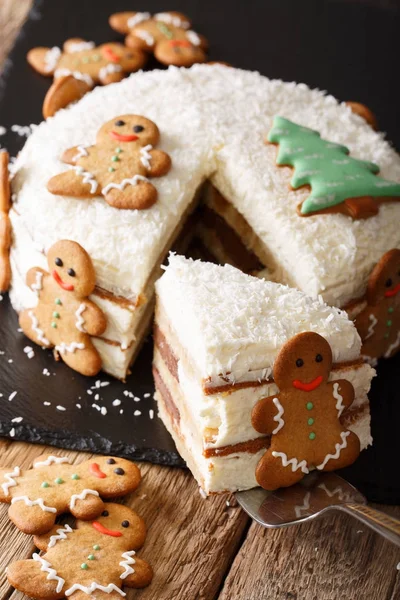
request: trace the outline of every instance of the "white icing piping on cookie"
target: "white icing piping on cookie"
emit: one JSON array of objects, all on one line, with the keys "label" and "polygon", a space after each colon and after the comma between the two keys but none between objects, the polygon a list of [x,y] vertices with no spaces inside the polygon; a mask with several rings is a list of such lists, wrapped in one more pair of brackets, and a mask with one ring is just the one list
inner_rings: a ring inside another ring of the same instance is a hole
[{"label": "white icing piping on cookie", "polygon": [[54,70],[56,67],[60,58],[61,54],[61,49],[55,46],[46,52],[46,53],[44,57],[45,69],[46,72],[50,72]]},{"label": "white icing piping on cookie", "polygon": [[59,353],[63,354],[67,352],[73,353],[78,349],[80,350],[85,348],[85,347],[84,343],[72,342],[68,344],[63,342],[62,343],[55,346],[55,350],[61,352]]},{"label": "white icing piping on cookie", "polygon": [[101,68],[99,72],[99,76],[100,78],[104,77],[109,74],[122,71],[122,67],[118,64],[108,63],[108,64]]},{"label": "white icing piping on cookie", "polygon": [[88,494],[89,495],[93,495],[99,497],[99,493],[95,490],[88,489],[84,489],[80,494],[74,494],[71,496],[70,505],[70,509],[74,509],[75,506],[78,499],[81,500],[85,500]]},{"label": "white icing piping on cookie", "polygon": [[284,467],[291,465],[292,473],[299,469],[305,474],[309,473],[307,466],[306,460],[299,461],[295,458],[288,460],[286,453],[273,451],[272,454],[275,457],[279,457],[282,459],[282,463]]},{"label": "white icing piping on cookie", "polygon": [[400,330],[397,335],[397,337],[395,341],[391,344],[387,350],[384,355],[385,358],[389,358],[391,354],[392,351],[399,346],[400,342]]},{"label": "white icing piping on cookie", "polygon": [[94,86],[94,82],[93,80],[88,74],[82,73],[79,71],[72,71],[66,68],[60,68],[55,71],[54,76],[56,78],[64,77],[69,75],[73,76],[76,80],[84,81],[88,86],[92,87]]},{"label": "white icing piping on cookie", "polygon": [[369,326],[368,329],[367,335],[365,337],[364,341],[371,337],[375,332],[375,327],[377,323],[378,322],[376,316],[372,314],[369,315],[369,320],[371,321]]},{"label": "white icing piping on cookie", "polygon": [[86,50],[90,50],[94,48],[95,48],[95,43],[92,41],[83,41],[81,42],[71,42],[68,44],[68,48],[67,53],[71,53],[80,52]]},{"label": "white icing piping on cookie", "polygon": [[189,22],[181,19],[181,17],[174,15],[169,14],[169,13],[162,12],[154,15],[154,19],[158,21],[161,21],[165,23],[170,24],[176,27],[180,27],[184,29],[186,29],[190,26]]},{"label": "white icing piping on cookie", "polygon": [[20,469],[17,465],[17,467],[15,467],[13,471],[4,475],[4,479],[8,481],[4,483],[3,483],[1,487],[2,487],[3,491],[6,496],[9,494],[9,488],[18,485],[14,478],[19,478],[20,474]]},{"label": "white icing piping on cookie", "polygon": [[126,569],[125,570],[120,576],[121,579],[124,579],[129,575],[135,572],[133,568],[129,565],[135,564],[136,561],[134,560],[133,556],[135,555],[135,551],[129,551],[122,554],[122,558],[126,559],[122,561],[118,564]]},{"label": "white icing piping on cookie", "polygon": [[93,194],[97,191],[98,185],[98,184],[93,174],[87,171],[80,166],[73,166],[72,168],[76,173],[78,175],[83,177],[83,183],[85,184],[87,183],[91,185],[90,193]]},{"label": "white icing piping on cookie", "polygon": [[49,541],[48,548],[51,548],[55,546],[57,542],[63,540],[67,539],[67,535],[65,534],[73,532],[73,530],[67,523],[64,528],[60,528],[55,531],[57,531],[57,535],[53,535],[51,536]]},{"label": "white icing piping on cookie", "polygon": [[273,398],[273,402],[276,407],[278,410],[278,414],[274,416],[273,420],[277,422],[278,424],[277,426],[272,432],[273,435],[277,433],[284,425],[284,421],[282,418],[283,412],[284,414],[284,409],[280,402],[279,401],[277,397]]},{"label": "white icing piping on cookie", "polygon": [[78,153],[74,156],[73,160],[77,161],[79,158],[83,157],[88,156],[87,148],[82,145],[78,145],[77,148]]},{"label": "white icing piping on cookie", "polygon": [[154,38],[148,31],[144,30],[137,30],[139,31],[135,31],[134,36],[138,37],[144,41],[148,46],[152,46],[154,43]]},{"label": "white icing piping on cookie", "polygon": [[333,397],[337,400],[336,407],[336,408],[338,412],[338,417],[340,417],[342,413],[345,408],[343,405],[343,398],[339,391],[340,387],[338,382],[333,383]]},{"label": "white icing piping on cookie", "polygon": [[87,308],[85,303],[81,303],[75,313],[76,318],[76,322],[75,324],[77,329],[82,332],[86,333],[84,326],[85,321],[82,315],[82,314],[85,310]]},{"label": "white icing piping on cookie", "polygon": [[46,579],[50,581],[52,580],[57,581],[56,593],[57,591],[58,595],[61,591],[65,583],[65,580],[57,575],[57,571],[51,567],[51,564],[35,552],[32,556],[33,560],[41,563],[41,567],[40,570],[44,572],[48,573]]},{"label": "white icing piping on cookie", "polygon": [[51,455],[45,460],[34,463],[33,468],[37,468],[43,466],[49,466],[53,464],[63,464],[67,463],[70,464],[70,459],[67,457],[60,457]]},{"label": "white icing piping on cookie", "polygon": [[32,310],[28,312],[28,314],[31,319],[32,324],[32,328],[36,334],[38,338],[38,341],[45,345],[49,345],[50,344],[49,340],[45,337],[44,332],[39,327],[39,323],[37,318],[33,311]]},{"label": "white icing piping on cookie", "polygon": [[137,12],[134,16],[130,17],[127,22],[128,27],[132,29],[137,25],[142,22],[150,19],[152,17],[151,16],[150,12]]},{"label": "white icing piping on cookie", "polygon": [[343,443],[339,443],[339,442],[335,444],[335,453],[326,455],[323,462],[319,465],[315,467],[319,470],[325,469],[324,468],[328,461],[332,459],[335,460],[339,458],[342,449],[346,448],[347,446],[347,442],[346,438],[350,435],[350,431],[345,431],[340,434]]},{"label": "white icing piping on cookie", "polygon": [[128,185],[133,185],[133,186],[137,185],[139,181],[143,181],[146,182],[150,181],[145,177],[140,175],[136,175],[133,177],[128,179],[124,179],[121,183],[117,184],[118,183],[110,183],[102,189],[102,193],[103,195],[107,194],[110,190],[111,189],[117,189],[121,191]]},{"label": "white icing piping on cookie", "polygon": [[93,582],[88,586],[84,586],[80,584],[75,584],[65,591],[65,596],[68,597],[75,592],[79,590],[87,594],[92,594],[96,590],[102,591],[106,593],[110,593],[114,591],[118,593],[125,598],[126,594],[122,590],[115,585],[116,584],[111,583],[106,586]]},{"label": "white icing piping on cookie", "polygon": [[36,273],[35,284],[34,282],[31,286],[32,292],[33,290],[38,297],[39,295],[39,291],[42,290],[43,286],[42,284],[43,274],[41,271],[37,271]]},{"label": "white icing piping on cookie", "polygon": [[153,146],[149,144],[144,147],[140,149],[140,161],[145,168],[149,170],[151,169],[151,162],[152,156],[150,152],[152,150]]},{"label": "white icing piping on cookie", "polygon": [[22,501],[26,504],[26,506],[32,507],[33,506],[38,506],[40,507],[42,511],[47,512],[56,513],[57,509],[53,507],[49,507],[45,505],[43,499],[39,498],[35,500],[34,501],[30,500],[28,496],[17,496],[19,497],[14,497],[11,502],[11,504],[13,504],[17,502]]},{"label": "white icing piping on cookie", "polygon": [[186,32],[186,36],[190,43],[196,46],[198,46],[202,43],[201,42],[199,35],[195,32],[191,30],[190,30]]}]

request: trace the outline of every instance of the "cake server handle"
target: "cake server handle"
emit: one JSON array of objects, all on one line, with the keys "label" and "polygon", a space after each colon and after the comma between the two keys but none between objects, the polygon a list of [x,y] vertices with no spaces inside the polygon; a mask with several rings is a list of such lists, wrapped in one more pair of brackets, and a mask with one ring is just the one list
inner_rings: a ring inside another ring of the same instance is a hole
[{"label": "cake server handle", "polygon": [[340,504],[332,505],[328,508],[340,510],[354,517],[373,530],[398,546],[400,546],[400,520],[390,516],[370,506],[357,503],[347,503],[345,504]]}]

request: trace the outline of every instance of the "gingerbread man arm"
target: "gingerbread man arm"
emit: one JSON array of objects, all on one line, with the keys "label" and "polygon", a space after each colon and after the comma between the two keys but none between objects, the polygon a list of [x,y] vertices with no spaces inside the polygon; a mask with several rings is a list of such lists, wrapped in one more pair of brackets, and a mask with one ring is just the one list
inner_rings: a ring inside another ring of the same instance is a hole
[{"label": "gingerbread man arm", "polygon": [[355,319],[355,324],[358,332],[363,342],[367,339],[373,335],[373,325],[375,315],[373,307],[367,306]]},{"label": "gingerbread man arm", "polygon": [[55,524],[50,531],[41,535],[34,535],[33,540],[36,547],[40,550],[44,552],[48,550],[48,545],[52,536],[60,535],[58,530],[65,529],[66,525],[59,524]]},{"label": "gingerbread man arm", "polygon": [[43,76],[53,76],[55,71],[57,68],[61,52],[59,48],[35,47],[28,52],[27,57],[27,61],[33,69]]},{"label": "gingerbread man arm", "polygon": [[139,589],[143,588],[150,584],[153,577],[153,571],[151,566],[145,561],[139,557],[135,556],[134,573],[129,574],[123,581],[123,585],[125,585],[132,588]]},{"label": "gingerbread man arm", "polygon": [[35,291],[39,295],[42,288],[43,288],[44,280],[48,275],[46,271],[39,267],[33,267],[28,270],[26,277],[26,283],[31,290]]},{"label": "gingerbread man arm", "polygon": [[22,560],[11,563],[7,569],[7,577],[10,584],[18,590],[26,594],[31,597],[39,598],[42,600],[57,600],[63,598],[64,594],[62,590],[57,591],[59,582],[56,580],[48,578],[48,572],[41,570],[42,564],[39,560],[27,559],[29,560]]},{"label": "gingerbread man arm", "polygon": [[84,321],[83,325],[84,331],[90,335],[97,336],[101,335],[105,330],[107,326],[107,321],[105,316],[102,310],[94,303],[86,300],[82,303],[86,306],[82,313],[82,317]]},{"label": "gingerbread man arm", "polygon": [[341,415],[352,405],[355,396],[354,391],[354,387],[348,380],[344,379],[340,379],[335,381],[330,382],[332,389],[332,396],[336,401],[338,409]]},{"label": "gingerbread man arm", "polygon": [[150,177],[159,177],[164,175],[168,173],[171,167],[171,160],[170,156],[166,153],[160,150],[152,149],[150,152],[151,156],[150,167],[147,171]]},{"label": "gingerbread man arm", "polygon": [[90,198],[100,193],[100,187],[93,175],[82,168],[79,172],[72,170],[61,173],[52,177],[47,184],[47,188],[49,192],[55,195],[59,195],[70,196],[78,198]]},{"label": "gingerbread man arm", "polygon": [[63,162],[70,165],[76,165],[78,159],[82,156],[81,151],[79,146],[74,146],[64,151],[61,157],[62,162]]},{"label": "gingerbread man arm", "polygon": [[252,411],[251,419],[253,427],[257,432],[269,435],[276,429],[277,425],[276,417],[279,413],[279,409],[274,402],[275,399],[279,402],[278,398],[275,394],[274,396],[263,398],[257,402]]}]

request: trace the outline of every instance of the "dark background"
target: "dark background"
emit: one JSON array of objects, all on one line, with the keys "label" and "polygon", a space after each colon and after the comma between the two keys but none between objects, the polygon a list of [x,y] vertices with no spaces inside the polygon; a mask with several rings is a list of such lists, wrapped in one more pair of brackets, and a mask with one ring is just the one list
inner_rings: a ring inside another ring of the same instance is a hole
[{"label": "dark background", "polygon": [[[229,0],[175,0],[171,6],[164,1],[148,0],[142,3],[130,0],[41,0],[36,2],[8,60],[0,84],[0,125],[10,128],[12,124],[22,125],[40,122],[42,101],[51,81],[33,72],[25,61],[26,52],[35,45],[59,46],[69,37],[82,37],[99,43],[123,39],[108,27],[108,15],[119,10],[177,10],[187,13],[193,21],[193,28],[210,40],[210,60],[224,60],[236,67],[259,71],[268,77],[307,82],[309,86],[325,89],[341,100],[353,100],[365,103],[377,116],[380,127],[396,147],[400,149],[400,132],[398,78],[400,15],[397,2],[353,2],[310,0],[233,1]],[[126,385],[112,380],[112,384],[102,389],[98,404],[108,409],[106,417],[92,407],[93,397],[86,392],[94,382],[71,371],[62,363],[54,364],[51,353],[35,347],[35,358],[29,361],[23,351],[24,346],[31,345],[17,330],[17,319],[5,298],[0,304],[0,352],[0,391],[0,433],[7,436],[14,428],[15,438],[79,449],[120,454],[128,457],[175,465],[182,464],[167,433],[158,419],[149,420],[148,409],[156,410],[152,399],[144,399],[144,393],[153,392],[150,368],[151,358],[151,341],[147,342]],[[355,465],[346,471],[346,476],[366,493],[370,500],[398,503],[400,499],[400,482],[398,462],[400,457],[399,408],[400,360],[400,356],[381,364],[370,395],[375,445],[362,454]],[[9,131],[0,141],[15,156],[25,139]],[[142,399],[136,403],[122,394],[128,389]],[[46,377],[41,374],[44,367],[57,374]],[[111,403],[116,397],[123,401],[117,410]],[[21,424],[11,424],[11,418],[23,416]],[[12,391],[19,391],[12,401],[7,401]],[[57,411],[57,404],[66,407],[67,411]],[[143,413],[135,418],[132,413],[138,409]],[[43,407],[43,401],[51,401],[51,407]],[[153,60],[147,68],[159,67]],[[110,377],[101,375],[98,379],[110,381]]]}]

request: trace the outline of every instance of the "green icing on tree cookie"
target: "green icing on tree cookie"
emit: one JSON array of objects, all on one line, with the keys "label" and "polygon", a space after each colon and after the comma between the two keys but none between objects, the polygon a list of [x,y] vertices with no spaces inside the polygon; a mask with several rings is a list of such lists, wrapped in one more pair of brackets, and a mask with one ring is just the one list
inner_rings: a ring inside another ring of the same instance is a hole
[{"label": "green icing on tree cookie", "polygon": [[342,212],[356,218],[365,218],[377,213],[381,202],[400,199],[400,184],[378,177],[379,167],[374,163],[360,160],[350,157],[348,148],[322,139],[318,132],[294,123],[282,117],[276,116],[268,136],[268,142],[279,144],[279,149],[276,161],[278,165],[292,166],[295,170],[290,184],[295,189],[308,184],[311,188],[311,193],[301,206],[300,213],[304,216],[336,207],[332,212]]}]

